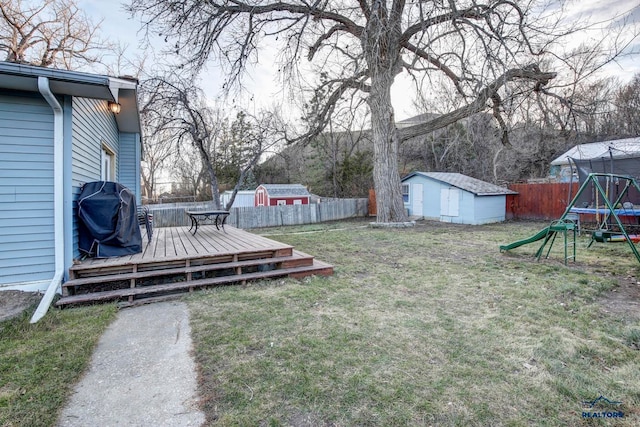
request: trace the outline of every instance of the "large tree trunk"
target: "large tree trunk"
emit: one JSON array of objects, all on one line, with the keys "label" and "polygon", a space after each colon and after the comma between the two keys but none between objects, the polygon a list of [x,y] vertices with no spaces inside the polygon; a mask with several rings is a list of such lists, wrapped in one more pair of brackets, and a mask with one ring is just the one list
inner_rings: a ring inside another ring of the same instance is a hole
[{"label": "large tree trunk", "polygon": [[376,193],[377,223],[406,222],[407,217],[403,202],[398,164],[398,149],[399,141],[391,98],[391,87],[397,74],[402,70],[400,51],[401,30],[400,26],[404,1],[394,2],[394,10],[388,11],[384,1],[377,0],[371,4],[370,17],[365,31],[361,40],[371,75],[371,86],[368,101],[371,114],[371,125],[374,150],[374,185]]},{"label": "large tree trunk", "polygon": [[400,177],[398,166],[398,138],[390,92],[393,77],[387,75],[372,79],[372,89],[368,100],[371,112],[371,125],[374,150],[374,165],[373,176],[376,195],[377,222],[382,223],[408,221],[402,197]]}]

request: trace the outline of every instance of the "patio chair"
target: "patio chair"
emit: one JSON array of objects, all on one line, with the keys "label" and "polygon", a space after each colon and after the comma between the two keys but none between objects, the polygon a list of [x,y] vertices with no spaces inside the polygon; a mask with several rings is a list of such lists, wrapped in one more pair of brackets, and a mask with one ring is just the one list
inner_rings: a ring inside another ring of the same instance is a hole
[{"label": "patio chair", "polygon": [[139,206],[137,209],[138,223],[142,226],[144,225],[149,243],[151,242],[153,233],[153,214],[150,213],[147,206]]}]

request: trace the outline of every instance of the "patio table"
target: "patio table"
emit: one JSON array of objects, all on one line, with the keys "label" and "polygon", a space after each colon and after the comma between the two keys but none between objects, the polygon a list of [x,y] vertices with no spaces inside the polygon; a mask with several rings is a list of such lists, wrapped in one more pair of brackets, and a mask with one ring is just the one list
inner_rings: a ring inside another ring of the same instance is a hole
[{"label": "patio table", "polygon": [[225,233],[224,226],[228,217],[230,213],[229,211],[221,210],[207,210],[205,211],[186,211],[186,214],[190,217],[191,221],[191,226],[189,231],[194,230],[192,234],[195,235],[197,231],[199,226],[202,222],[211,221],[215,225],[217,230],[220,230],[220,226]]}]

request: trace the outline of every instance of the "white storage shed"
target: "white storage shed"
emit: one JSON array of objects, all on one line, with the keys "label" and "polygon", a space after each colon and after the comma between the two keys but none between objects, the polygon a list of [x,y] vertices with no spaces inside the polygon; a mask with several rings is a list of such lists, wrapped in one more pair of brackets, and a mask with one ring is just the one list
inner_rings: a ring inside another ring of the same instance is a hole
[{"label": "white storage shed", "polygon": [[413,172],[402,179],[402,189],[405,206],[408,210],[410,216],[421,217],[445,222],[477,225],[504,221],[506,209],[506,195],[518,193],[503,187],[458,173],[430,172]]}]

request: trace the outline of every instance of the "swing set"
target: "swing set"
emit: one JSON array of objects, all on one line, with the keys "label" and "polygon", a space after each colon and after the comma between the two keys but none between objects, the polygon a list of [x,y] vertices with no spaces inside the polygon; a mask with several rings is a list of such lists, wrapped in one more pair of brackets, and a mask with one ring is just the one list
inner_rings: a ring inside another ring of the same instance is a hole
[{"label": "swing set", "polygon": [[[601,173],[590,173],[583,182],[561,217],[533,236],[507,245],[500,246],[500,251],[506,251],[522,245],[541,240],[544,240],[536,253],[536,259],[540,259],[547,246],[546,257],[547,259],[558,234],[563,235],[565,263],[572,258],[575,263],[576,243],[576,235],[580,223],[579,214],[591,214],[596,216],[597,228],[592,231],[589,247],[595,242],[605,242],[626,241],[637,259],[640,263],[640,254],[634,243],[640,240],[640,236],[628,234],[620,217],[640,217],[640,210],[635,210],[632,204],[628,201],[623,204],[623,200],[629,199],[629,190],[634,187],[640,194],[640,187],[634,178],[630,176]],[[582,195],[591,188],[595,199],[595,206],[592,208],[576,206],[580,201]],[[615,199],[610,188],[614,183],[616,187]],[[604,189],[600,181],[606,182]],[[624,185],[620,191],[620,184]],[[612,229],[617,226],[617,230]]]},{"label": "swing set", "polygon": [[[634,178],[629,176],[601,173],[590,173],[582,184],[560,219],[565,220],[569,214],[593,213],[596,217],[597,229],[592,231],[589,247],[595,242],[603,242],[626,241],[637,259],[640,263],[640,253],[636,247],[635,243],[637,236],[629,235],[620,217],[639,216],[640,212],[635,210],[630,202],[622,202],[628,198],[630,189],[634,188],[640,193],[640,187]],[[592,209],[586,208],[579,208],[575,206],[583,193],[589,188],[590,183],[593,187],[596,206]],[[610,194],[613,183],[617,188],[616,195]],[[606,182],[604,188],[601,183],[601,179]],[[613,226],[617,226],[617,230],[613,230]],[[623,184],[622,190],[618,187]]]}]

